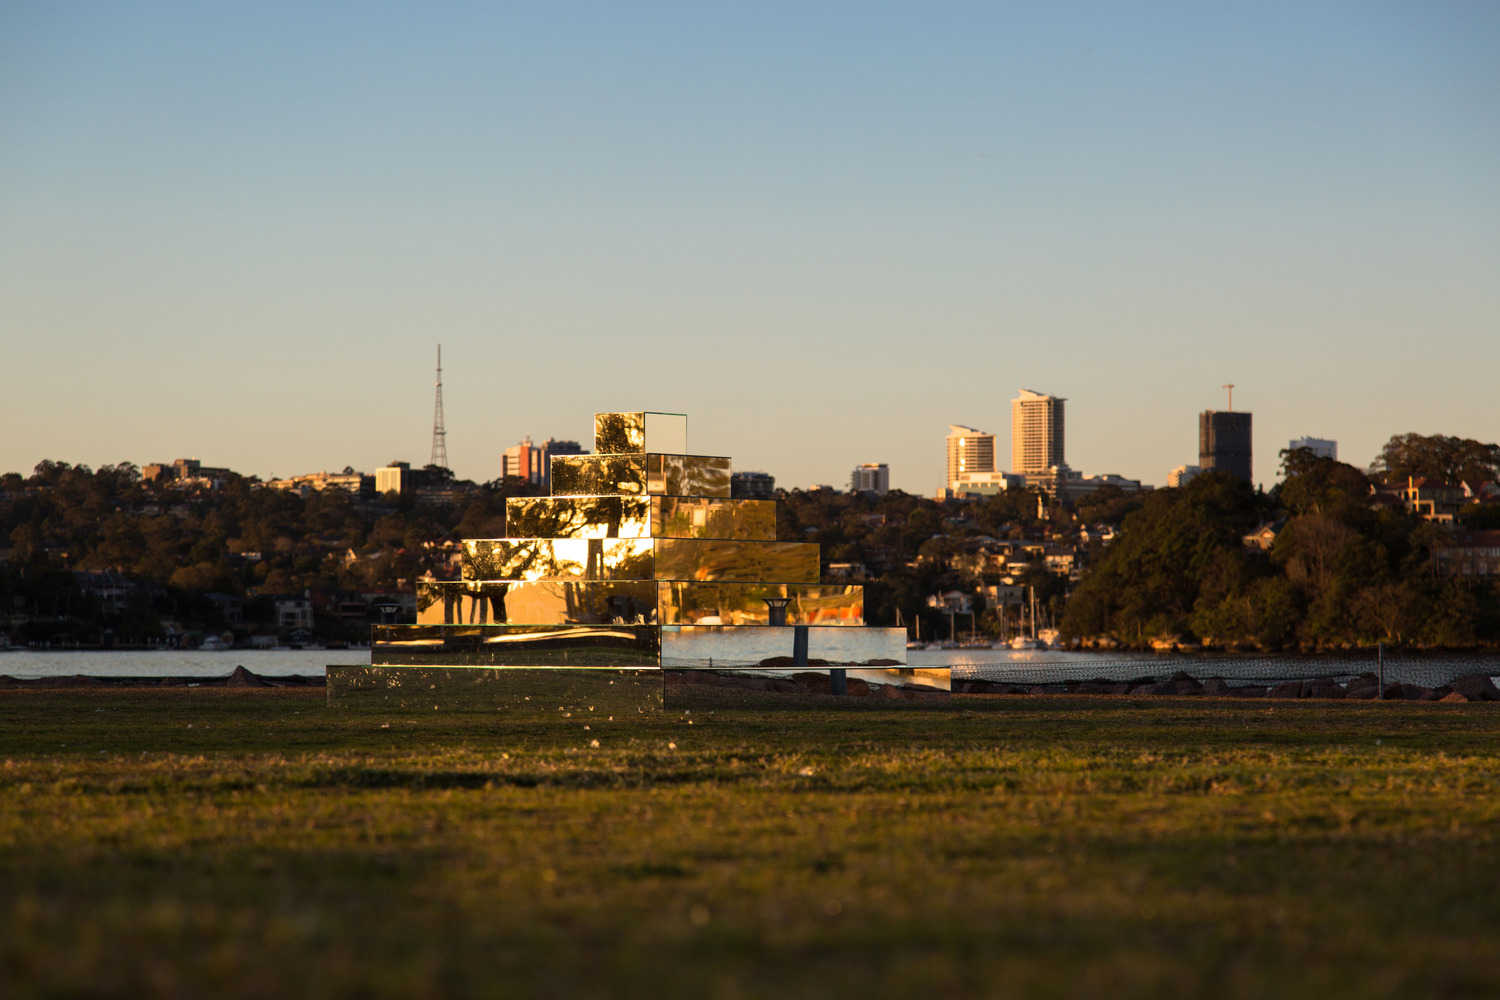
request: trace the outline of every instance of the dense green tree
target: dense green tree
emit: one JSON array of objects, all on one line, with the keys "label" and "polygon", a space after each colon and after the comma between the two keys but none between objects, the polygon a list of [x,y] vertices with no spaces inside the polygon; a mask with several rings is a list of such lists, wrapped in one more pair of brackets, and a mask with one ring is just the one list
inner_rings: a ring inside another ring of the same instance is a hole
[{"label": "dense green tree", "polygon": [[1500,480],[1500,444],[1487,444],[1474,440],[1442,435],[1427,436],[1410,433],[1393,436],[1386,444],[1372,466],[1373,473],[1388,479],[1403,480],[1409,476],[1430,478],[1454,483],[1465,482],[1476,485],[1482,482]]}]

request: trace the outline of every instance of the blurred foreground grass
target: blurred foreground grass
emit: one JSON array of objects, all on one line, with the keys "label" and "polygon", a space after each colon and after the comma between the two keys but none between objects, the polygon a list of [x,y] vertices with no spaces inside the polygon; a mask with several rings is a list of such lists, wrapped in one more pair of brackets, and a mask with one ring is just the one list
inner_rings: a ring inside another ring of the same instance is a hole
[{"label": "blurred foreground grass", "polygon": [[319,690],[0,691],[0,996],[51,996],[755,996],[1462,997],[1500,994],[1498,705],[1031,697],[978,699],[961,708],[838,706],[782,714],[698,713],[627,722],[521,724],[480,714],[331,712]]}]

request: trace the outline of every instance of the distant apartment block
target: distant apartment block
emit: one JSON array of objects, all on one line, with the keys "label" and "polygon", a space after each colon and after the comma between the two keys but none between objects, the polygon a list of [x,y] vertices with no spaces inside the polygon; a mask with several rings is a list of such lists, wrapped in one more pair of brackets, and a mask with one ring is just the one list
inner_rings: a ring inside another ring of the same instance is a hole
[{"label": "distant apartment block", "polygon": [[1476,530],[1472,531],[1455,531],[1443,537],[1433,549],[1438,575],[1468,577],[1491,577],[1500,578],[1500,530]]},{"label": "distant apartment block", "polygon": [[505,450],[502,455],[501,468],[501,479],[515,477],[534,485],[541,485],[543,481],[543,462],[542,449],[534,445],[528,435],[522,442]]},{"label": "distant apartment block", "polygon": [[227,467],[212,467],[204,466],[195,458],[179,458],[169,465],[162,463],[148,464],[142,467],[142,479],[146,482],[175,482],[185,485],[200,485],[216,488],[233,473]]},{"label": "distant apartment block", "polygon": [[1199,465],[1183,465],[1175,468],[1168,474],[1168,486],[1172,488],[1179,488],[1187,485],[1191,480],[1204,471]]},{"label": "distant apartment block", "polygon": [[1022,388],[1019,396],[1012,401],[1012,471],[1023,474],[1043,472],[1054,467],[1065,465],[1065,399]]},{"label": "distant apartment block", "polygon": [[995,472],[995,436],[971,427],[960,425],[949,425],[949,432],[946,439],[947,453],[947,484],[951,488],[954,483],[977,475]]},{"label": "distant apartment block", "polygon": [[274,598],[274,605],[277,627],[282,630],[312,629],[314,616],[312,602],[309,596],[279,595]]},{"label": "distant apartment block", "polygon": [[851,474],[850,485],[850,493],[871,493],[882,496],[889,492],[889,471],[887,463],[864,463],[854,468]]},{"label": "distant apartment block", "polygon": [[1304,448],[1323,458],[1336,461],[1338,457],[1337,450],[1337,441],[1311,437],[1303,437],[1289,441],[1288,450],[1294,450]]},{"label": "distant apartment block", "polygon": [[775,477],[760,471],[732,472],[730,479],[731,498],[740,499],[773,499],[775,492]]},{"label": "distant apartment block", "polygon": [[938,499],[993,496],[1024,485],[1022,478],[1005,472],[994,471],[967,474],[950,482]]},{"label": "distant apartment block", "polygon": [[1209,411],[1201,412],[1199,420],[1199,466],[1204,471],[1226,471],[1247,482],[1253,482],[1252,457],[1252,413],[1240,411]]},{"label": "distant apartment block", "polygon": [[1152,487],[1143,485],[1141,481],[1131,479],[1115,474],[1102,474],[1087,476],[1063,466],[1049,472],[1057,475],[1068,503],[1075,503],[1081,499],[1091,495],[1106,487],[1113,487],[1125,492],[1150,491]]},{"label": "distant apartment block", "polygon": [[328,490],[342,491],[358,496],[365,496],[376,490],[376,477],[355,472],[343,473],[329,473],[324,471],[282,479],[272,480],[266,484],[267,488],[289,492],[296,492],[305,497],[313,493]]},{"label": "distant apartment block", "polygon": [[375,471],[375,487],[377,494],[382,495],[393,492],[403,496],[415,489],[415,477],[408,461],[393,461],[387,466]]}]

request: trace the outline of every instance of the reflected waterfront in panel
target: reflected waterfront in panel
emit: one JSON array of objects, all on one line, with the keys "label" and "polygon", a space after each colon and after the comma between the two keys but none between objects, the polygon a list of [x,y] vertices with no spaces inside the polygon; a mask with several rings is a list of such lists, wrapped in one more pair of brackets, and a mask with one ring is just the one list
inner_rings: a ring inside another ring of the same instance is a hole
[{"label": "reflected waterfront in panel", "polygon": [[372,630],[371,661],[373,666],[658,666],[660,661],[660,642],[658,629],[645,625],[474,626],[420,625],[416,626],[375,626]]}]

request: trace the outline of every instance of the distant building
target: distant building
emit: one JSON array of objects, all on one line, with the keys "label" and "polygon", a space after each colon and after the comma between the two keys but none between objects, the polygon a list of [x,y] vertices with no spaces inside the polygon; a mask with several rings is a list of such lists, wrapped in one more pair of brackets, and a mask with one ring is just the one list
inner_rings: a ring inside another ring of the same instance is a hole
[{"label": "distant building", "polygon": [[155,463],[145,465],[142,469],[142,479],[146,482],[174,482],[184,485],[200,485],[217,489],[233,472],[226,467],[205,467],[195,458],[178,458],[170,465]]},{"label": "distant building", "polygon": [[404,495],[415,489],[415,477],[409,462],[393,461],[387,466],[376,471],[375,476],[375,491],[382,496],[391,492]]},{"label": "distant building", "polygon": [[1014,472],[1025,474],[1045,471],[1053,467],[1065,465],[1064,399],[1022,388],[1019,396],[1012,401],[1012,468]]},{"label": "distant building", "polygon": [[340,490],[356,496],[367,496],[376,489],[376,477],[355,472],[331,474],[324,471],[284,479],[272,480],[266,484],[267,488],[290,492],[296,492],[305,497],[314,492],[321,492],[325,490]]},{"label": "distant building", "polygon": [[1500,530],[1474,530],[1470,531],[1456,531],[1444,536],[1433,549],[1437,572],[1444,576],[1479,577],[1500,577]]},{"label": "distant building", "polygon": [[1168,474],[1168,486],[1172,488],[1179,488],[1187,485],[1191,480],[1204,471],[1199,465],[1183,465],[1175,468]]},{"label": "distant building", "polygon": [[501,479],[516,477],[539,487],[543,481],[542,449],[533,444],[528,434],[521,443],[504,450],[502,455],[501,472]]},{"label": "distant building", "polygon": [[731,498],[744,499],[773,499],[775,491],[775,477],[760,471],[732,472],[730,479]]},{"label": "distant building", "polygon": [[550,495],[551,489],[550,473],[552,457],[564,455],[581,455],[587,453],[577,441],[556,440],[549,437],[541,447],[541,484],[544,488],[544,495]]},{"label": "distant building", "polygon": [[309,596],[279,595],[274,598],[274,604],[277,628],[283,630],[311,629],[313,625],[313,606]]},{"label": "distant building", "polygon": [[887,463],[865,463],[856,467],[851,473],[850,486],[851,493],[871,493],[882,496],[889,492],[889,472]]},{"label": "distant building", "polygon": [[1451,522],[1456,514],[1470,501],[1463,486],[1423,477],[1408,477],[1405,484],[1394,484],[1407,510],[1420,516],[1429,521]]},{"label": "distant building", "polygon": [[955,482],[977,475],[995,472],[995,436],[976,429],[961,425],[949,425],[949,432],[946,439],[947,465],[946,483],[950,489]]},{"label": "distant building", "polygon": [[1304,437],[1289,441],[1288,450],[1294,450],[1304,448],[1323,458],[1336,461],[1338,457],[1337,452],[1337,441],[1310,437]]},{"label": "distant building", "polygon": [[1131,479],[1115,474],[1102,474],[1086,476],[1065,466],[1060,466],[1060,481],[1065,492],[1065,499],[1071,504],[1106,487],[1114,487],[1126,492],[1150,491],[1152,487],[1143,485],[1141,481]]},{"label": "distant building", "polygon": [[1024,484],[1022,477],[999,471],[966,474],[950,482],[938,499],[993,496]]},{"label": "distant building", "polygon": [[1201,412],[1199,422],[1199,465],[1203,471],[1215,470],[1228,472],[1248,482],[1253,482],[1252,457],[1252,413],[1240,411],[1209,411]]}]

